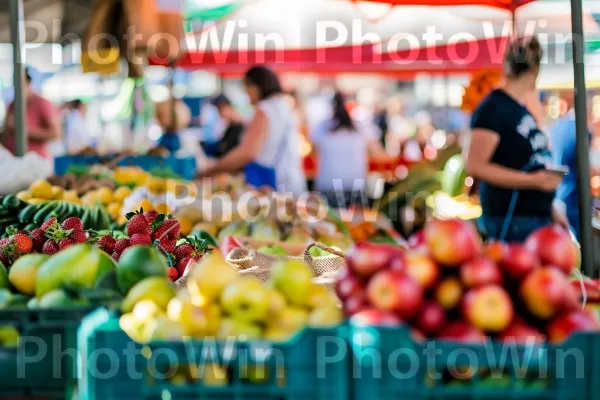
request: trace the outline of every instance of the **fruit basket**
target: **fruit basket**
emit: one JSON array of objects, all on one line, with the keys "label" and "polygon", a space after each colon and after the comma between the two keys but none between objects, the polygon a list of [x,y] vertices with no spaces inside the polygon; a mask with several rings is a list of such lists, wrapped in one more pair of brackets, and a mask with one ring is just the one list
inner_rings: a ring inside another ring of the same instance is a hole
[{"label": "fruit basket", "polygon": [[[273,343],[265,341],[216,341],[210,338],[204,340],[163,342],[155,342],[145,346],[135,343],[119,326],[117,315],[103,309],[99,309],[85,318],[79,330],[78,341],[85,369],[79,381],[80,397],[88,400],[139,399],[175,398],[180,399],[251,399],[340,400],[349,398],[349,371],[346,357],[335,357],[341,349],[345,349],[344,328],[306,328],[285,343]],[[111,353],[111,357],[99,357],[95,356],[108,348]]]},{"label": "fruit basket", "polygon": [[[137,166],[147,171],[150,171],[155,168],[169,168],[176,174],[185,179],[193,179],[196,175],[196,161],[194,157],[176,157],[172,156],[166,157],[155,155],[145,155],[141,156],[134,156],[124,157],[118,161],[118,166]],[[106,157],[79,155],[69,155],[55,158],[54,167],[54,171],[56,175],[60,176],[65,174],[70,166],[75,165],[82,166],[98,164],[110,159],[113,157]]]},{"label": "fruit basket", "polygon": [[600,362],[597,355],[600,351],[600,334],[596,332],[576,332],[562,344],[554,345],[543,343],[527,345],[516,345],[512,343],[491,342],[484,344],[469,344],[441,341],[419,342],[414,340],[406,327],[366,327],[350,326],[354,369],[360,378],[353,381],[354,399],[388,400],[393,399],[429,400],[466,399],[517,399],[588,400],[600,398],[600,382],[597,378],[600,371]]},{"label": "fruit basket", "polygon": [[86,307],[45,310],[29,310],[20,308],[0,311],[0,327],[14,327],[20,334],[18,345],[14,347],[0,346],[0,397],[39,397],[55,399],[64,398],[70,398],[75,387],[77,375],[76,364],[76,336],[77,328],[81,320],[92,309]]}]

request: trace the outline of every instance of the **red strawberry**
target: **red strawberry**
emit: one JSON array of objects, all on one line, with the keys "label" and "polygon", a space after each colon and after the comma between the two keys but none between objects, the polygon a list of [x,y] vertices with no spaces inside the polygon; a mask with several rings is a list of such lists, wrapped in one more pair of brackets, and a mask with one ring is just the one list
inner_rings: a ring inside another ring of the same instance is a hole
[{"label": "red strawberry", "polygon": [[30,234],[30,232],[26,230],[22,230],[17,233],[19,233],[29,236]]},{"label": "red strawberry", "polygon": [[8,245],[9,239],[7,238],[4,238],[0,239],[0,246],[5,246],[7,243]]},{"label": "red strawberry", "polygon": [[32,239],[28,237],[28,236],[21,233],[18,233],[13,236],[11,240],[16,244],[16,250],[21,254],[27,254],[31,251],[33,247],[33,243]]},{"label": "red strawberry", "polygon": [[135,234],[151,234],[151,229],[150,225],[143,214],[137,214],[129,219],[127,226],[127,233],[131,238]]},{"label": "red strawberry", "polygon": [[161,241],[160,239],[159,245],[168,253],[172,253],[174,252],[176,248],[177,240],[175,239],[169,239],[166,235]]},{"label": "red strawberry", "polygon": [[68,217],[61,225],[64,230],[68,230],[72,229],[78,231],[83,231],[84,227],[82,221],[77,217]]},{"label": "red strawberry", "polygon": [[173,253],[175,256],[177,260],[181,260],[187,257],[190,257],[194,251],[194,247],[190,244],[188,243],[184,243],[176,248]]},{"label": "red strawberry", "polygon": [[41,252],[45,242],[46,242],[46,239],[44,235],[44,231],[40,228],[38,228],[31,232],[31,237],[33,241],[33,249],[36,251]]},{"label": "red strawberry", "polygon": [[111,256],[113,259],[114,260],[118,262],[120,258],[120,254],[115,252],[113,252]]},{"label": "red strawberry", "polygon": [[160,214],[155,210],[149,210],[143,214],[148,222],[148,223],[152,223]]},{"label": "red strawberry", "polygon": [[59,248],[59,250],[63,250],[71,246],[76,243],[71,239],[69,238],[65,238],[61,239],[58,246]]},{"label": "red strawberry", "polygon": [[69,238],[75,242],[73,243],[86,243],[88,239],[86,234],[85,231],[81,230],[77,230],[73,231],[69,237],[71,237]]},{"label": "red strawberry", "polygon": [[152,243],[152,239],[150,235],[151,234],[144,234],[136,233],[131,236],[130,240],[131,246],[142,245],[151,245]]},{"label": "red strawberry", "polygon": [[179,280],[179,274],[176,268],[171,267],[171,268],[168,269],[168,278],[173,282],[175,282],[178,278]]},{"label": "red strawberry", "polygon": [[48,255],[52,255],[58,252],[59,248],[57,244],[52,240],[47,240],[43,246],[42,251],[43,253]]},{"label": "red strawberry", "polygon": [[175,266],[175,267],[180,275],[182,276],[184,275],[189,262],[193,260],[191,257],[186,257],[180,260],[179,260]]},{"label": "red strawberry", "polygon": [[120,254],[127,248],[131,246],[131,244],[130,239],[126,238],[124,238],[116,241],[115,245],[114,250],[115,253]]},{"label": "red strawberry", "polygon": [[97,243],[100,248],[106,252],[106,253],[111,254],[115,251],[116,239],[109,235],[105,235],[99,239]]},{"label": "red strawberry", "polygon": [[40,228],[45,232],[49,227],[55,223],[57,223],[57,219],[53,217],[51,218],[50,218],[43,223]]},{"label": "red strawberry", "polygon": [[162,237],[167,236],[172,239],[174,238],[177,239],[180,234],[180,224],[176,219],[172,218],[164,221],[153,234],[153,239],[156,240]]}]

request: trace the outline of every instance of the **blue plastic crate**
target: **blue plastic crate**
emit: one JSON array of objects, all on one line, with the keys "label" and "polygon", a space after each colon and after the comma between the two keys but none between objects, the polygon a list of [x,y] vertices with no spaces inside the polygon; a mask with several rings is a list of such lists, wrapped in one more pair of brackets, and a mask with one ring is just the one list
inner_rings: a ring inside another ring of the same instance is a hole
[{"label": "blue plastic crate", "polygon": [[18,348],[0,348],[0,398],[16,397],[18,398],[35,397],[58,399],[70,398],[77,382],[76,363],[76,338],[77,328],[83,316],[89,312],[91,308],[71,308],[67,309],[41,310],[16,309],[0,311],[0,325],[14,326],[22,336]]},{"label": "blue plastic crate", "polygon": [[[320,329],[306,329],[286,343],[276,344],[263,341],[240,342],[236,341],[217,342],[211,339],[182,342],[156,342],[144,347],[134,342],[119,328],[117,315],[104,310],[98,310],[86,318],[80,327],[78,339],[85,372],[79,380],[80,398],[88,400],[144,399],[253,400],[348,400],[350,395],[348,360],[345,351],[344,328]],[[227,379],[216,386],[207,385],[205,372],[217,364],[227,375]],[[257,368],[266,372],[264,379],[252,380],[247,368]],[[184,382],[174,382],[171,375],[185,371]]]},{"label": "blue plastic crate", "polygon": [[600,333],[581,332],[573,334],[565,343],[558,345],[542,344],[529,346],[490,342],[484,345],[470,345],[432,340],[424,343],[414,342],[406,328],[374,327],[350,327],[350,338],[353,356],[353,399],[366,400],[445,400],[454,399],[467,400],[502,399],[587,400],[600,399]]},{"label": "blue plastic crate", "polygon": [[[119,166],[136,166],[150,172],[153,168],[169,168],[175,173],[184,179],[191,180],[197,175],[195,157],[179,157],[171,156],[167,157],[157,156],[131,156],[125,158],[118,163]],[[81,166],[85,166],[97,164],[112,158],[112,156],[101,157],[97,156],[88,156],[71,155],[67,156],[56,157],[54,161],[54,172],[58,177],[66,174],[70,166],[74,165]]]}]

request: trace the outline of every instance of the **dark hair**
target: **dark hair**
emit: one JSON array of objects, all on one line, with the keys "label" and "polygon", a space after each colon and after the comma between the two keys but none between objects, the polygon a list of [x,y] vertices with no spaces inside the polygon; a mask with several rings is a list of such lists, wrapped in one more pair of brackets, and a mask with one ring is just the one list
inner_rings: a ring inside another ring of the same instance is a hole
[{"label": "dark hair", "polygon": [[333,132],[343,128],[355,130],[355,127],[351,118],[346,108],[346,102],[343,94],[339,92],[336,92],[333,97],[332,103],[333,109],[333,124],[331,130]]},{"label": "dark hair", "polygon": [[77,100],[73,100],[68,103],[68,106],[73,109],[80,109],[83,104],[83,102],[79,99],[75,99]]},{"label": "dark hair", "polygon": [[273,95],[278,94],[283,92],[278,76],[270,69],[264,66],[259,65],[250,68],[246,73],[244,77],[244,83],[249,84],[256,85],[260,91],[260,100],[266,99]]},{"label": "dark hair", "polygon": [[27,83],[31,83],[32,79],[32,78],[29,67],[26,67],[25,70],[25,78]]},{"label": "dark hair", "polygon": [[227,96],[223,94],[219,94],[219,95],[212,99],[211,102],[215,107],[224,106],[229,106],[232,104],[231,102]]},{"label": "dark hair", "polygon": [[535,36],[531,36],[527,37],[522,37],[514,40],[509,43],[504,59],[504,68],[506,77],[517,78],[528,72],[539,68],[543,54],[541,46],[539,42]]}]

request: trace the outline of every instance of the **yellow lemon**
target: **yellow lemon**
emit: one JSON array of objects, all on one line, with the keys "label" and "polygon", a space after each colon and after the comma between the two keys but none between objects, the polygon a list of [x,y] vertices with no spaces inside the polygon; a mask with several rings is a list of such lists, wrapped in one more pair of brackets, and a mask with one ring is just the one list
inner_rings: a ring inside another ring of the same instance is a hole
[{"label": "yellow lemon", "polygon": [[115,202],[108,204],[106,207],[106,211],[112,216],[114,220],[117,220],[121,214],[121,204],[116,202]]},{"label": "yellow lemon", "polygon": [[30,189],[32,196],[36,198],[51,199],[53,198],[52,185],[48,181],[44,180],[39,180],[31,183]]},{"label": "yellow lemon", "polygon": [[91,191],[82,196],[81,199],[81,203],[88,206],[91,206],[95,205],[95,204],[98,199],[97,193],[95,191]]},{"label": "yellow lemon", "polygon": [[180,223],[180,231],[182,236],[186,236],[190,234],[192,232],[193,224],[189,219],[184,217],[185,218],[180,218],[178,219]]},{"label": "yellow lemon", "polygon": [[147,199],[142,199],[144,200],[141,200],[135,205],[133,210],[130,211],[136,211],[142,208],[146,211],[154,209],[154,208],[151,202]]},{"label": "yellow lemon", "polygon": [[156,194],[161,194],[166,192],[167,186],[167,181],[164,179],[156,177],[150,177],[146,182],[146,186],[151,193]]},{"label": "yellow lemon", "polygon": [[59,200],[63,198],[64,189],[62,187],[56,186],[52,186],[52,191],[53,199]]},{"label": "yellow lemon", "polygon": [[130,188],[126,186],[121,186],[115,190],[113,194],[114,201],[116,202],[123,203],[126,198],[130,196],[131,192]]},{"label": "yellow lemon", "polygon": [[68,190],[63,192],[63,199],[67,201],[75,203],[79,203],[80,201],[80,199],[78,195],[76,190]]},{"label": "yellow lemon", "polygon": [[112,202],[113,202],[113,193],[111,189],[107,187],[102,187],[97,190],[97,191],[98,200],[104,205],[106,205]]},{"label": "yellow lemon", "polygon": [[32,198],[27,201],[30,204],[38,204],[43,203],[48,201],[47,199],[41,198]]},{"label": "yellow lemon", "polygon": [[16,197],[19,199],[23,201],[29,201],[32,197],[31,193],[28,191],[22,191],[18,193],[17,192]]},{"label": "yellow lemon", "polygon": [[158,203],[153,209],[162,214],[167,214],[171,213],[171,210],[169,206],[165,203]]}]

